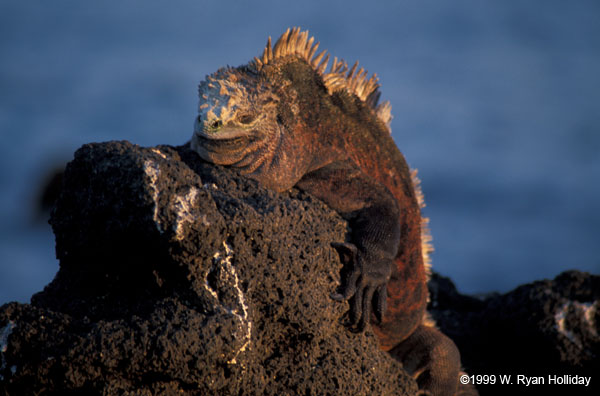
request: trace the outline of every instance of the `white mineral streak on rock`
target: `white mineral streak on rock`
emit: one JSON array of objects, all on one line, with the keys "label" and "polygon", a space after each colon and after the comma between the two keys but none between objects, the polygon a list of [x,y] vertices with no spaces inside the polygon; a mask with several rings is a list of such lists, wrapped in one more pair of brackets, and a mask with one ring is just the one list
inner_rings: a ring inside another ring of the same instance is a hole
[{"label": "white mineral streak on rock", "polygon": [[[231,284],[237,296],[238,304],[241,310],[228,308],[228,312],[238,318],[242,327],[245,332],[245,342],[232,359],[227,362],[230,364],[237,364],[236,359],[238,355],[249,347],[251,340],[251,336],[252,324],[248,316],[248,307],[245,300],[244,294],[239,285],[239,279],[235,268],[232,263],[233,250],[226,242],[222,242],[225,249],[225,256],[222,257],[221,252],[217,252],[213,257],[215,265],[220,265],[223,270],[219,271],[220,279],[223,284]],[[205,287],[214,297],[218,299],[218,295],[205,280]]]},{"label": "white mineral streak on rock", "polygon": [[[562,334],[579,347],[582,347],[582,342],[577,336],[577,335],[567,328],[567,315],[576,315],[579,317],[583,318],[587,325],[587,330],[597,337],[598,335],[595,325],[594,317],[600,303],[597,301],[593,303],[588,302],[586,303],[582,303],[575,301],[569,301],[561,306],[557,311],[554,316],[557,331]],[[576,312],[569,313],[571,309]]]},{"label": "white mineral streak on rock", "polygon": [[571,331],[566,328],[566,319],[569,307],[572,302],[568,302],[558,309],[554,316],[557,331],[567,337],[571,341],[575,343],[576,339],[574,335]]},{"label": "white mineral streak on rock", "polygon": [[193,223],[199,220],[206,226],[210,225],[205,214],[200,216],[194,215],[192,209],[197,199],[199,190],[195,187],[191,187],[188,193],[184,196],[176,196],[173,208],[176,214],[176,218],[174,228],[177,240],[183,240],[185,236],[183,232],[183,223]]},{"label": "white mineral streak on rock", "polygon": [[[212,288],[208,282],[208,279],[205,279],[204,286],[204,287],[218,302],[219,298],[219,297],[216,291]],[[217,252],[213,258],[216,258],[218,254]]]},{"label": "white mineral streak on rock", "polygon": [[597,327],[597,323],[595,323],[595,317],[597,312],[600,305],[600,301],[597,300],[593,303],[586,303],[582,304],[584,312],[584,317],[589,326],[589,328],[593,336],[598,337]]},{"label": "white mineral streak on rock", "polygon": [[163,159],[167,159],[167,156],[158,149],[154,148],[152,148],[151,151],[157,154],[163,158]]},{"label": "white mineral streak on rock", "polygon": [[150,179],[150,186],[152,190],[152,197],[154,204],[153,219],[159,232],[162,234],[164,231],[158,217],[158,201],[159,193],[158,188],[156,184],[157,183],[160,171],[159,167],[157,163],[151,160],[145,160],[143,168],[145,173]]},{"label": "white mineral streak on rock", "polygon": [[[5,363],[4,354],[7,350],[8,344],[8,338],[12,332],[16,325],[13,321],[9,321],[8,324],[0,329],[0,370],[4,370],[6,362]],[[16,371],[16,367],[14,365],[10,370],[14,373]],[[0,375],[0,380],[4,379],[2,375]],[[13,369],[14,366],[14,370]]]}]

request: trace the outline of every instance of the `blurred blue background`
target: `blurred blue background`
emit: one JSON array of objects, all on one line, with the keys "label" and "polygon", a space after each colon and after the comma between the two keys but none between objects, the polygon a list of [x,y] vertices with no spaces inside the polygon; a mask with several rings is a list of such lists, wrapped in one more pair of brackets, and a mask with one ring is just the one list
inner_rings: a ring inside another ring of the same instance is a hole
[{"label": "blurred blue background", "polygon": [[462,292],[507,291],[524,282],[550,277],[571,268],[599,273],[600,265],[600,2],[594,0],[569,2],[562,0],[515,1],[441,0],[363,2],[345,1],[288,2],[278,1],[227,2],[221,1],[1,1],[0,6],[0,219],[0,304],[12,300],[25,302],[53,278],[59,266],[54,257],[54,239],[45,217],[35,208],[41,188],[56,168],[64,165],[79,146],[87,142],[125,139],[141,145],[182,144],[190,137],[197,106],[196,84],[220,66],[244,64],[262,51],[268,35],[276,38],[289,26],[303,26],[334,55],[360,64],[380,76],[382,99],[393,103],[392,135],[412,166],[419,169],[435,244],[434,269],[453,278]]}]

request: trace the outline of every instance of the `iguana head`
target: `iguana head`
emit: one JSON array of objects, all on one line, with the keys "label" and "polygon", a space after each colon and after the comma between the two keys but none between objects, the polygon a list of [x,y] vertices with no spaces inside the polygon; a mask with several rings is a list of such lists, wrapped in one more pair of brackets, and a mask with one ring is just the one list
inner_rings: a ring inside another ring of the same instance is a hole
[{"label": "iguana head", "polygon": [[[319,105],[318,100],[330,98],[336,91],[344,91],[355,96],[386,125],[391,119],[389,102],[377,106],[379,94],[376,74],[367,79],[367,72],[363,69],[357,70],[357,62],[349,71],[346,63],[335,58],[329,72],[325,72],[329,58],[325,51],[317,54],[319,43],[314,44],[314,38],[308,38],[308,32],[295,28],[285,32],[272,48],[270,37],[260,59],[256,57],[249,64],[235,68],[223,68],[208,76],[200,83],[199,90],[200,101],[191,146],[203,159],[213,163],[238,167],[245,173],[265,182],[265,172],[270,176],[282,174],[281,179],[292,180],[297,176],[288,173],[294,172],[301,176],[308,165],[300,162],[312,160],[297,151],[310,138],[298,136],[301,130],[315,129],[314,113],[336,107]],[[281,181],[266,181],[266,185],[275,185]]]},{"label": "iguana head", "polygon": [[200,105],[190,146],[206,160],[220,165],[232,165],[240,167],[251,166],[255,164],[259,153],[280,137],[281,131],[277,121],[277,106],[280,100],[276,92],[265,79],[245,68],[222,68],[201,82],[199,87]]}]

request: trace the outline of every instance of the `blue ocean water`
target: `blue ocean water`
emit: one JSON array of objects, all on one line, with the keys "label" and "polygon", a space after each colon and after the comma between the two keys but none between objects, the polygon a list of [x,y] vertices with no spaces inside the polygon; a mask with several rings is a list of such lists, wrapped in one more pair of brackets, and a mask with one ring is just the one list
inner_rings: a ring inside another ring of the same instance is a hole
[{"label": "blue ocean water", "polygon": [[411,165],[419,169],[436,250],[433,257],[435,270],[452,277],[462,292],[507,291],[521,283],[551,277],[568,268],[600,273],[600,3],[593,0],[570,2],[554,0],[483,2],[475,0],[443,0],[360,2],[356,1],[254,2],[129,0],[125,1],[81,2],[64,0],[23,2],[0,0],[0,255],[0,304],[13,300],[25,302],[51,280],[58,269],[51,230],[35,207],[40,187],[56,167],[62,166],[79,146],[87,142],[125,139],[141,145],[181,144],[190,137],[197,104],[196,87],[201,78],[222,66],[244,64],[262,51],[268,35],[278,37],[289,25],[305,27],[334,55],[360,64],[380,77],[382,98],[393,103],[392,135]]}]

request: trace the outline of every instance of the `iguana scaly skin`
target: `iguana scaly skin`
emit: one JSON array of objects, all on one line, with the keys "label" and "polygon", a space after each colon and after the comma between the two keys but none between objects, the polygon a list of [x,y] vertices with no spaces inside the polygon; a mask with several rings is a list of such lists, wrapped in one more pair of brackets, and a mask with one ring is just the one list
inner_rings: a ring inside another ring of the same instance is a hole
[{"label": "iguana scaly skin", "polygon": [[420,386],[437,395],[452,395],[456,390],[460,358],[454,343],[427,323],[425,310],[428,298],[426,260],[430,249],[428,236],[420,208],[422,199],[419,188],[403,156],[389,134],[390,108],[388,103],[378,105],[379,93],[376,75],[367,79],[367,72],[354,65],[349,71],[345,62],[335,58],[329,72],[325,72],[329,58],[325,51],[316,56],[318,45],[297,27],[284,33],[272,48],[270,38],[261,57],[237,68],[222,68],[202,81],[199,86],[200,104],[191,146],[203,159],[216,164],[232,166],[271,189],[281,192],[296,187],[316,196],[347,219],[352,230],[347,241],[334,244],[349,273],[336,299],[350,299],[352,324],[361,330],[370,322],[372,311],[377,321],[372,328],[380,339],[381,347],[405,363],[405,367],[413,372]]}]

